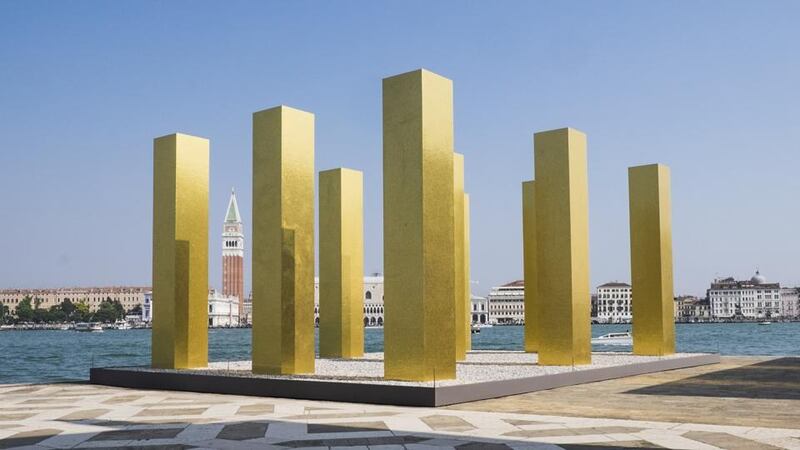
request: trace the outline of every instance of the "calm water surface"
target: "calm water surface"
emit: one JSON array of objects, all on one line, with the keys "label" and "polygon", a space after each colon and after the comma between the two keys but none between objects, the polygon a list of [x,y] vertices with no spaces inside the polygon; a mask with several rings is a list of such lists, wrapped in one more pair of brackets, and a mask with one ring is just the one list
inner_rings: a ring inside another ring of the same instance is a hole
[{"label": "calm water surface", "polygon": [[[147,365],[150,357],[150,330],[133,330],[119,331],[112,330],[101,333],[85,333],[70,331],[0,331],[0,383],[16,383],[87,379],[89,368],[95,366]],[[787,355],[800,356],[800,323],[776,323],[766,326],[751,324],[676,324],[678,352],[717,352],[723,355]],[[214,329],[209,331],[209,351],[211,361],[233,361],[250,359],[251,329]],[[473,349],[486,349],[522,350],[523,327],[518,326],[484,328],[480,334],[473,335]],[[365,347],[368,352],[383,351],[383,329],[367,328],[365,332]],[[593,325],[592,330],[593,336],[630,329],[628,325]],[[594,346],[595,351],[627,351],[629,347]]]}]

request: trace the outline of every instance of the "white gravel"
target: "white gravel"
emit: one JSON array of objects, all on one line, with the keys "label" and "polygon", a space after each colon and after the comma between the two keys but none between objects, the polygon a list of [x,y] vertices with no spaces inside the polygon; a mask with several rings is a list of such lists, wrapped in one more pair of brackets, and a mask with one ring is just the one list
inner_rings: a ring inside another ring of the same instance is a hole
[{"label": "white gravel", "polygon": [[[540,376],[605,367],[617,366],[699,355],[684,353],[662,357],[638,356],[628,353],[610,353],[596,352],[592,354],[592,363],[588,365],[566,366],[537,366],[537,354],[518,351],[473,351],[468,354],[467,361],[457,364],[457,379],[437,381],[435,386],[446,386]],[[317,358],[315,374],[303,375],[259,375],[251,373],[251,361],[211,362],[207,368],[190,369],[198,373],[245,377],[258,377],[284,379],[299,379],[394,385],[425,386],[434,386],[434,382],[411,382],[388,380],[383,380],[383,353],[370,353],[361,358],[352,360]],[[171,371],[161,369],[135,368],[147,371]]]}]

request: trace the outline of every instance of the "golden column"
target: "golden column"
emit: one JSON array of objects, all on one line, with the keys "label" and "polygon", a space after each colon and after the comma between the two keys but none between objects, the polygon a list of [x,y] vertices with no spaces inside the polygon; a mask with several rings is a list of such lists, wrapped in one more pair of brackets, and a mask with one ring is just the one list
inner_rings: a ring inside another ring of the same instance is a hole
[{"label": "golden column", "polygon": [[535,181],[531,180],[522,183],[523,223],[523,254],[524,276],[524,317],[525,321],[524,334],[524,351],[529,352],[537,352],[539,340],[537,336],[540,326],[538,319],[540,315],[536,309],[537,305],[536,298],[537,293],[536,236]]},{"label": "golden column", "polygon": [[364,356],[363,298],[363,172],[342,168],[319,172],[319,279],[319,294],[320,320],[319,327],[320,357],[352,358]]},{"label": "golden column", "polygon": [[466,242],[465,227],[464,161],[463,154],[454,153],[453,165],[454,169],[454,234],[455,284],[454,295],[455,331],[456,335],[455,348],[455,357],[458,362],[466,359],[466,353],[469,349],[470,341],[470,313],[468,293],[468,286],[464,284],[468,281],[467,268],[465,258],[465,246]]},{"label": "golden column", "polygon": [[466,332],[464,337],[465,341],[465,351],[471,351],[471,295],[470,272],[470,197],[465,192],[464,196],[464,260],[463,264],[464,268],[464,288],[466,320]]},{"label": "golden column", "polygon": [[314,371],[314,183],[314,114],[283,106],[253,113],[253,304],[252,359],[254,373],[285,374],[310,373]]},{"label": "golden column", "polygon": [[454,307],[455,273],[452,84],[450,80],[424,69],[383,79],[384,264],[385,276],[385,377],[391,379],[424,381],[456,378],[456,340]]},{"label": "golden column", "polygon": [[633,329],[633,353],[641,355],[667,355],[675,352],[673,280],[671,225],[670,176],[668,166],[653,164],[629,168],[629,195],[631,262]]},{"label": "golden column", "polygon": [[590,303],[588,241],[588,191],[586,145],[586,135],[577,130],[567,128],[536,133],[534,137],[535,157],[535,193],[537,296],[540,329],[539,334],[538,359],[540,365],[560,365],[589,364],[591,360]]},{"label": "golden column", "polygon": [[208,364],[208,212],[209,172],[209,141],[203,138],[182,134],[173,134],[154,139],[153,240],[153,296],[152,367],[170,369],[204,367]]}]

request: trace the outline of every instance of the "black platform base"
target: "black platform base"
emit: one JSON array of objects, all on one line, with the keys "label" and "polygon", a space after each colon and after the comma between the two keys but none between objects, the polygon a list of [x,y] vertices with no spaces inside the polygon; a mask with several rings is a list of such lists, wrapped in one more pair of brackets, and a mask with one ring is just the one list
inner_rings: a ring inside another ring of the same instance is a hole
[{"label": "black platform base", "polygon": [[415,386],[379,383],[329,381],[310,379],[294,379],[207,374],[189,370],[177,372],[138,370],[134,368],[91,368],[90,373],[90,383],[120,387],[270,397],[408,406],[442,406],[525,393],[662,371],[719,363],[720,359],[718,354],[694,355],[618,366],[587,369],[550,375],[446,386]]}]

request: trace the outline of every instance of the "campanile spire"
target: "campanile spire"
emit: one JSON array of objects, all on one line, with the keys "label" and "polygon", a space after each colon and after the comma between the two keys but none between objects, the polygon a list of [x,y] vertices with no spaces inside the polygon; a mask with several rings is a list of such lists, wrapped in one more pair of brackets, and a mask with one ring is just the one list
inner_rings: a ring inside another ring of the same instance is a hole
[{"label": "campanile spire", "polygon": [[232,187],[229,202],[223,226],[222,241],[223,274],[222,281],[222,294],[230,296],[237,296],[239,300],[239,318],[243,321],[244,315],[243,307],[244,303],[243,265],[244,261],[244,242],[243,227],[236,197],[235,191]]}]

